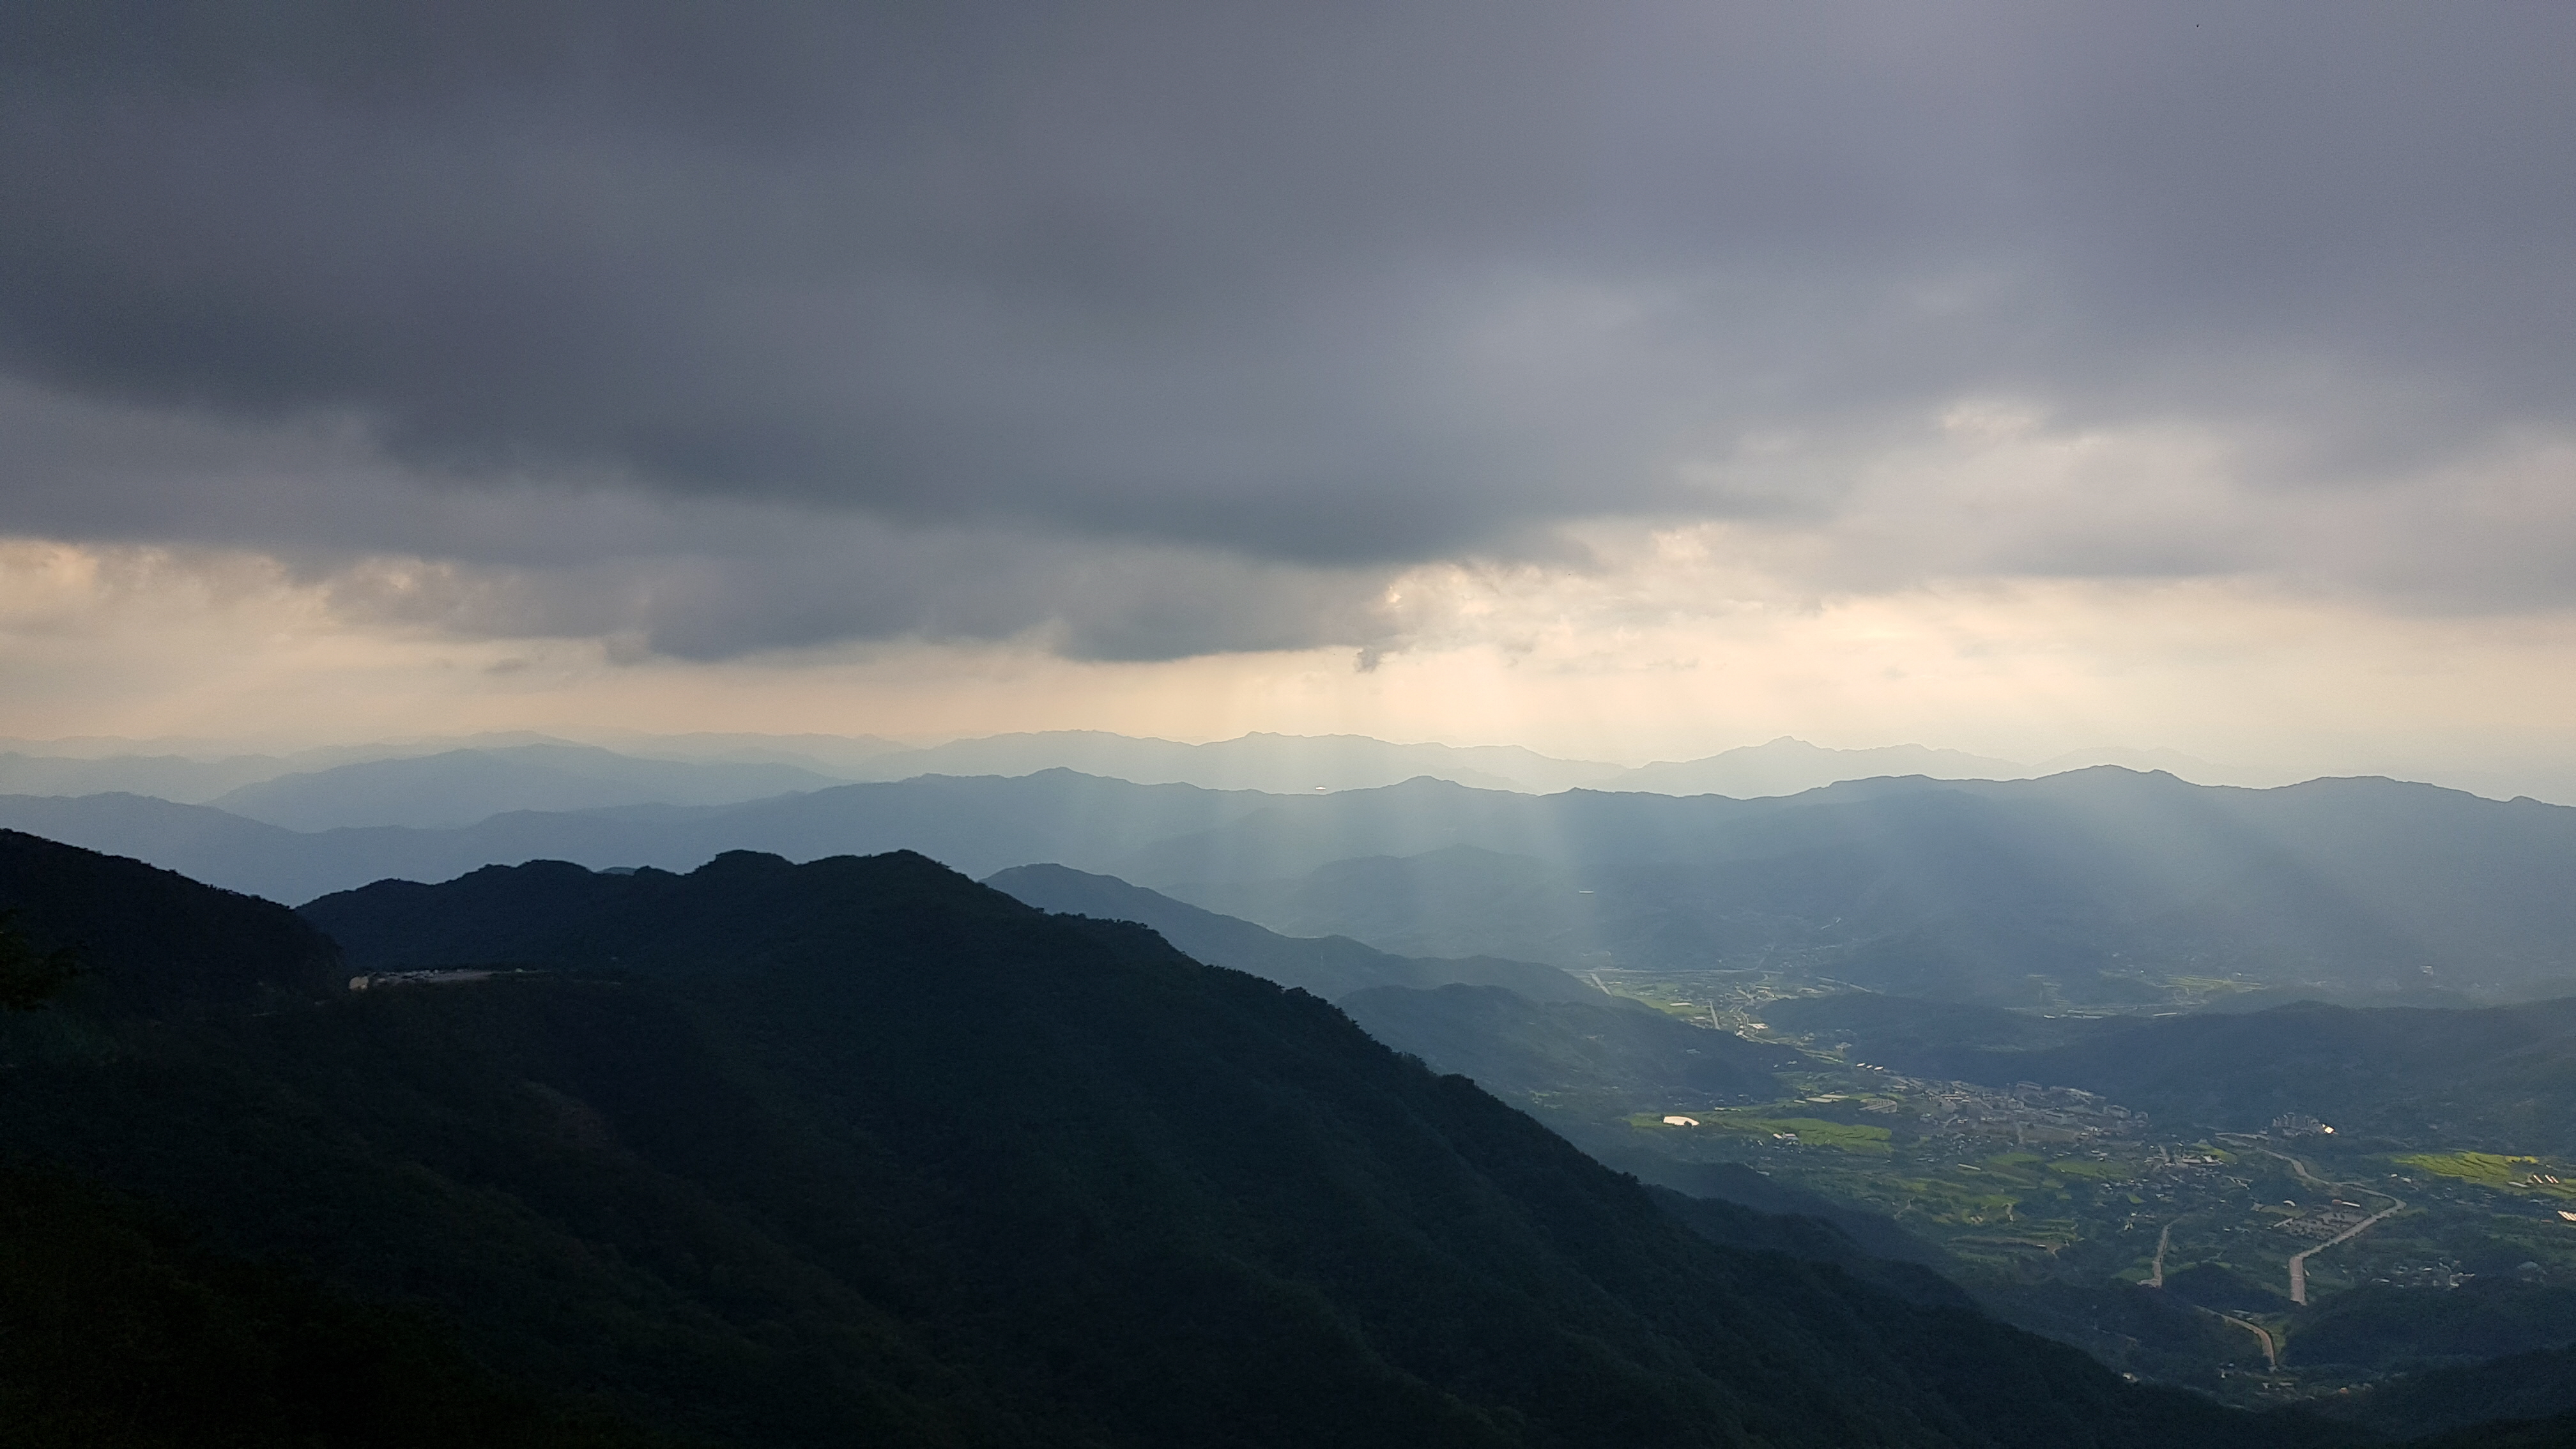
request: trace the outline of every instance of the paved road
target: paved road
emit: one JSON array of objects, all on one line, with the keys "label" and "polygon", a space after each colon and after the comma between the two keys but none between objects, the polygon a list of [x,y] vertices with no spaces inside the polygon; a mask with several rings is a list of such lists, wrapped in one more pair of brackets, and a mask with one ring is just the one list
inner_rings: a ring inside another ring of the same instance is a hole
[{"label": "paved road", "polygon": [[2293,1304],[2304,1306],[2307,1301],[2306,1288],[2306,1259],[2313,1254],[2335,1246],[2358,1235],[2382,1220],[2401,1210],[2406,1204],[2392,1197],[2389,1206],[2328,1241],[2291,1257],[2288,1263]]},{"label": "paved road", "polygon": [[2162,1289],[2164,1285],[2164,1263],[2169,1244],[2172,1224],[2170,1220],[2162,1226],[2153,1260],[2150,1278],[2146,1282],[2146,1286]]},{"label": "paved road", "polygon": [[2277,1372],[2278,1366],[2277,1346],[2271,1333],[2260,1325],[2235,1315],[2222,1313],[2217,1316],[2256,1335],[2261,1341],[2269,1367]]},{"label": "paved road", "polygon": [[2294,1255],[2288,1261],[2290,1296],[2294,1305],[2305,1306],[2307,1302],[2306,1281],[2306,1261],[2310,1256],[2350,1240],[2405,1207],[2404,1202],[2383,1191],[2354,1184],[2331,1182],[2314,1176],[2300,1160],[2269,1148],[2249,1143],[2258,1150],[2288,1163],[2301,1181],[2331,1190],[2350,1190],[2381,1197],[2390,1205],[2327,1241]]}]

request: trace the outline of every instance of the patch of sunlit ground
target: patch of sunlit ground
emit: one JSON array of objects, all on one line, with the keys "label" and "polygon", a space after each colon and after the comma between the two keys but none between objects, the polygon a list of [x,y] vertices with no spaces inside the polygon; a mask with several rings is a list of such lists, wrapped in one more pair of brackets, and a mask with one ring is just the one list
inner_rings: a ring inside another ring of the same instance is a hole
[{"label": "patch of sunlit ground", "polygon": [[2500,1191],[2576,1202],[2576,1166],[2556,1164],[2539,1157],[2505,1155],[2473,1151],[2395,1155],[2389,1159],[2393,1164]]},{"label": "patch of sunlit ground", "polygon": [[1773,1115],[1779,1107],[1797,1104],[1775,1104],[1771,1108],[1711,1109],[1683,1113],[1695,1124],[1686,1126],[1668,1124],[1664,1113],[1639,1113],[1628,1118],[1633,1127],[1656,1132],[1715,1132],[1739,1134],[1764,1140],[1881,1157],[1890,1152],[1890,1130],[1880,1126],[1836,1122],[1805,1115]]}]

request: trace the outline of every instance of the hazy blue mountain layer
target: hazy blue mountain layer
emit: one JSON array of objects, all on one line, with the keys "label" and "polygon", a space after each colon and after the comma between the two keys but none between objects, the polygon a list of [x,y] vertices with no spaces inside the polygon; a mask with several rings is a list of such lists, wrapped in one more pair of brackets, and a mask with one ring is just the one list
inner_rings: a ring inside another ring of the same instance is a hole
[{"label": "hazy blue mountain layer", "polygon": [[857,778],[892,781],[926,774],[1017,775],[1061,768],[1139,783],[1187,783],[1205,788],[1293,794],[1381,787],[1425,775],[1479,788],[1545,793],[1604,784],[1624,774],[1620,765],[1555,759],[1520,747],[1389,743],[1361,735],[1295,736],[1263,732],[1200,745],[1092,731],[1048,731],[968,739],[874,758],[857,767]]},{"label": "hazy blue mountain layer", "polygon": [[463,750],[342,765],[325,770],[284,775],[230,791],[210,803],[233,814],[305,832],[352,826],[465,826],[508,811],[573,811],[634,804],[714,805],[833,787],[845,780],[781,763],[703,763],[640,759],[589,746],[551,744]]},{"label": "hazy blue mountain layer", "polygon": [[[1440,1078],[1373,1042],[1325,1002],[1186,959],[1143,928],[1042,914],[911,854],[806,864],[736,853],[691,873],[602,876],[563,865],[487,870],[446,886],[382,885],[314,905],[308,917],[349,933],[349,962],[441,956],[541,968],[470,983],[310,992],[291,952],[255,1007],[102,1016],[81,994],[0,1031],[11,1101],[11,1149],[185,1208],[219,1248],[304,1265],[335,1291],[423,1304],[452,1319],[473,1355],[519,1379],[717,1442],[1039,1444],[2297,1445],[2341,1442],[2340,1431],[2131,1386],[2073,1351],[1799,1257],[1727,1248],[1460,1078]],[[58,881],[95,871],[92,899],[186,889],[130,863],[21,843]],[[194,998],[178,955],[124,961],[144,998]],[[207,891],[199,910],[265,916],[256,929],[297,939],[285,913]],[[79,939],[103,928],[79,907],[55,907],[49,928]]]},{"label": "hazy blue mountain layer", "polygon": [[890,784],[857,785],[726,806],[637,806],[585,812],[514,812],[451,831],[389,827],[295,833],[205,807],[180,806],[132,795],[0,799],[0,823],[100,850],[137,856],[224,886],[286,901],[302,900],[382,879],[446,880],[489,864],[560,858],[598,867],[644,865],[689,870],[729,848],[761,848],[798,859],[913,848],[974,873],[1040,860],[1100,861],[1270,806],[1280,798],[1244,792],[1225,794],[1181,786],[1139,786],[1060,771],[1021,779],[929,777]]},{"label": "hazy blue mountain layer", "polygon": [[[1408,954],[1459,954],[1500,948],[1560,964],[1668,970],[1807,966],[1840,980],[1912,995],[2023,1003],[2151,1001],[2160,978],[2197,974],[2386,991],[2432,985],[2534,995],[2576,975],[2576,810],[2369,780],[2325,781],[2267,791],[2194,787],[2167,777],[2103,769],[2007,784],[1866,781],[1772,802],[1574,794],[1498,810],[1481,799],[1442,809],[1434,787],[1406,787],[1429,806],[1406,820],[1368,821],[1364,810],[1390,811],[1387,791],[1326,822],[1267,812],[1139,853],[1126,869],[1172,894],[1294,934],[1341,933]],[[1348,848],[1372,837],[1393,846],[1379,853]]]},{"label": "hazy blue mountain layer", "polygon": [[[654,765],[779,765],[832,782],[884,782],[930,775],[1022,775],[1060,768],[1138,783],[1171,783],[1287,794],[1377,788],[1425,777],[1481,788],[1547,794],[1576,789],[1749,798],[1792,794],[1836,783],[1908,775],[1945,779],[2008,780],[2052,775],[2102,765],[2169,773],[2199,784],[2269,787],[2297,778],[2277,771],[2224,766],[2173,750],[2105,747],[2072,751],[2032,764],[1910,744],[1858,749],[1828,749],[1789,736],[1700,758],[1634,767],[1552,757],[1519,747],[1392,743],[1363,736],[1299,736],[1261,732],[1203,745],[1078,729],[988,736],[919,747],[870,736],[592,731],[583,743],[525,731],[390,740],[301,750],[282,755],[183,753],[165,746],[116,752],[108,742],[0,741],[19,747],[0,752],[0,794],[61,795],[130,792],[186,803],[213,803],[228,792],[288,774],[314,774],[350,764],[420,758],[464,750],[505,753],[534,747],[597,754],[603,746],[638,771]],[[2448,769],[2442,782],[2502,799],[2527,792],[2558,800],[2542,776]],[[471,823],[466,817],[365,814],[355,792],[344,802],[319,801],[334,825]],[[494,809],[578,808],[575,803],[531,794]],[[701,789],[649,797],[666,804],[715,798]],[[762,792],[724,790],[721,799],[749,799]]]},{"label": "hazy blue mountain layer", "polygon": [[61,757],[14,751],[0,753],[0,795],[70,796],[130,792],[183,803],[203,803],[244,785],[273,777],[294,768],[276,757],[252,756],[204,760],[176,755],[126,755],[103,758]]},{"label": "hazy blue mountain layer", "polygon": [[1463,982],[1505,987],[1535,1001],[1607,1000],[1601,991],[1555,967],[1494,957],[1428,958],[1395,956],[1344,937],[1290,937],[1104,876],[1055,865],[1031,865],[995,873],[983,883],[1042,910],[1143,923],[1193,959],[1246,972],[1337,1000],[1357,991],[1383,987],[1430,987]]},{"label": "hazy blue mountain layer", "polygon": [[[119,751],[111,741],[19,742],[27,747],[0,753],[0,794],[59,795],[134,793],[181,803],[208,804],[231,792],[290,775],[317,775],[350,765],[416,759],[465,751],[503,755],[552,752],[555,764],[613,777],[621,770],[640,770],[663,764],[773,764],[790,766],[832,784],[854,779],[831,762],[903,747],[884,741],[839,737],[630,736],[622,753],[530,731],[500,731],[457,736],[401,738],[293,750],[282,753],[226,753],[199,746],[192,752],[167,747]],[[780,747],[790,742],[807,746],[806,751]],[[353,823],[399,823],[388,819]]]},{"label": "hazy blue mountain layer", "polygon": [[295,900],[385,877],[445,879],[482,865],[542,858],[687,870],[727,848],[757,848],[797,858],[910,847],[977,875],[1039,861],[1110,875],[1294,936],[1345,935],[1400,956],[1522,958],[1573,969],[1799,971],[1903,995],[2021,1005],[2152,1002],[2172,979],[2223,977],[2360,994],[2437,989],[2535,997],[2576,983],[2576,810],[2373,780],[2335,780],[2265,791],[2205,787],[2108,768],[2018,782],[1863,781],[1773,800],[1573,792],[1537,797],[1422,780],[1382,789],[1296,796],[1129,784],[1059,771],[1012,779],[928,777],[721,806],[512,813],[457,830],[278,831],[219,812],[127,797],[0,799],[0,822],[200,873],[224,885]]},{"label": "hazy blue mountain layer", "polygon": [[1746,797],[1794,794],[1842,781],[1888,776],[1917,775],[1945,779],[2016,779],[2036,772],[2018,762],[1908,744],[1857,750],[1829,749],[1787,736],[1760,745],[1744,747],[1689,761],[1659,761],[1621,773],[1600,788],[1682,795],[1711,794]]}]

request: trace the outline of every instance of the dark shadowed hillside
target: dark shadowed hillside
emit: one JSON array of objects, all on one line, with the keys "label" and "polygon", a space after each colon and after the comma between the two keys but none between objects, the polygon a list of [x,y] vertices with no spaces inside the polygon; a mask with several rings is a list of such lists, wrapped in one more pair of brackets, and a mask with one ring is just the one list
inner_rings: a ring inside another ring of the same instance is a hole
[{"label": "dark shadowed hillside", "polygon": [[1384,988],[1357,993],[1341,1003],[1354,1019],[1380,1041],[1426,1060],[1435,1070],[1465,1074],[1493,1093],[1513,1098],[1582,1099],[1619,1111],[1700,1102],[1771,1100],[1781,1089],[1772,1072],[1797,1064],[1799,1053],[1676,1021],[1641,1004],[1595,994],[1593,1001],[1535,1002],[1501,987],[1454,985],[1432,990]]},{"label": "dark shadowed hillside", "polygon": [[445,1327],[419,1314],[351,1300],[277,1264],[248,1262],[207,1251],[176,1219],[59,1172],[0,1167],[0,1404],[0,1439],[17,1449],[196,1449],[206,1446],[310,1446],[314,1449],[440,1449],[463,1445],[510,1449],[682,1449],[603,1414],[556,1406],[466,1357]]},{"label": "dark shadowed hillside", "polygon": [[1293,938],[1117,880],[1056,865],[1030,865],[989,876],[984,883],[1041,910],[1144,923],[1194,959],[1250,973],[1334,999],[1375,987],[1429,987],[1457,982],[1506,987],[1532,1000],[1600,1000],[1603,994],[1555,967],[1492,957],[1420,958],[1391,955],[1345,937]]},{"label": "dark shadowed hillside", "polygon": [[0,830],[0,912],[14,913],[14,923],[38,949],[69,949],[86,972],[71,986],[71,1002],[122,1012],[165,1009],[183,1004],[246,1003],[273,992],[309,996],[337,987],[344,977],[335,945],[294,913],[272,902],[212,889],[138,861],[108,857],[16,831]]},{"label": "dark shadowed hillside", "polygon": [[495,870],[446,888],[387,885],[315,906],[359,960],[512,961],[542,968],[525,976],[311,995],[296,1009],[128,1028],[121,1051],[61,1053],[15,1029],[5,1040],[14,1146],[187,1208],[222,1247],[300,1262],[347,1291],[420,1303],[453,1317],[482,1361],[662,1424],[730,1443],[1261,1444],[2261,1444],[2327,1442],[2326,1432],[2130,1387],[2074,1352],[1789,1256],[1726,1249],[1460,1077],[1440,1078],[1378,1045],[1321,1000],[1187,960],[1141,928],[1046,916],[912,855],[812,863],[734,854],[689,875]]}]

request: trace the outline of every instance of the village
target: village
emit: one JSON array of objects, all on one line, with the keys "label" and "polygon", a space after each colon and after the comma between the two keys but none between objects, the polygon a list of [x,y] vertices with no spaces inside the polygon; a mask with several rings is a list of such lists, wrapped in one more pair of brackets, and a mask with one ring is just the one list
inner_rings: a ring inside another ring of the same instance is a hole
[{"label": "village", "polygon": [[1926,1108],[1918,1128],[1926,1137],[1949,1135],[2009,1138],[2017,1145],[2063,1145],[2108,1138],[2141,1137],[2149,1125],[2148,1117],[2083,1090],[2021,1082],[2006,1090],[1985,1089],[1958,1082],[1933,1082],[1890,1076],[1886,1084],[1922,1096]]}]

